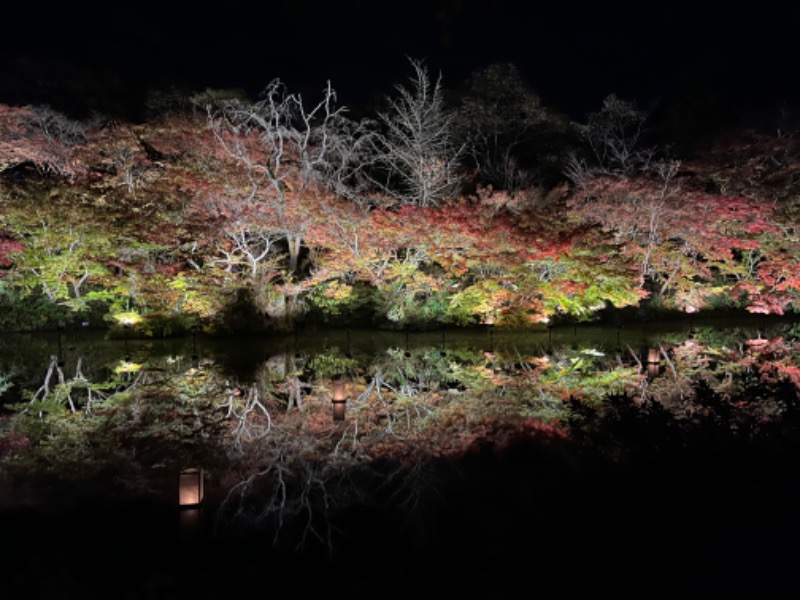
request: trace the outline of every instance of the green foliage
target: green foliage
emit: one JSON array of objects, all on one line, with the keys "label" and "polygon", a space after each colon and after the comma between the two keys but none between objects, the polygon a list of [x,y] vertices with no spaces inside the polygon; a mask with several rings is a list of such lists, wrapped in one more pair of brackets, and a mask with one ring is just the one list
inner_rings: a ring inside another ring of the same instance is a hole
[{"label": "green foliage", "polygon": [[384,319],[388,321],[387,326],[396,329],[421,328],[431,328],[447,321],[447,297],[441,290],[433,289],[426,285],[425,276],[417,276],[406,282],[401,279],[379,287],[375,296],[377,313]]},{"label": "green foliage", "polygon": [[581,349],[565,349],[553,355],[537,381],[554,395],[563,399],[570,396],[600,404],[608,394],[620,394],[634,391],[640,379],[640,375],[637,367],[627,367],[611,362],[604,353],[589,347]]},{"label": "green foliage", "polygon": [[426,391],[444,390],[452,388],[482,389],[486,382],[485,374],[475,367],[481,362],[482,356],[477,352],[465,349],[455,350],[443,350],[431,347],[403,351],[397,348],[389,349],[382,360],[373,364],[371,369],[380,372],[384,381],[407,396]]},{"label": "green foliage", "polygon": [[313,288],[306,297],[311,306],[319,310],[323,314],[323,319],[333,321],[345,314],[351,313],[364,305],[365,300],[358,287],[349,285],[338,280],[334,280],[319,284]]},{"label": "green foliage", "polygon": [[610,248],[581,246],[573,248],[569,255],[556,260],[550,259],[537,262],[531,265],[532,274],[539,278],[539,291],[544,312],[549,315],[558,314],[568,315],[579,320],[588,320],[608,305],[618,308],[635,305],[642,299],[642,293],[636,281],[622,265],[611,263],[606,260],[598,260],[598,254],[612,250]]},{"label": "green foliage", "polygon": [[133,312],[136,316],[135,321],[127,322],[121,320],[126,313],[115,312],[106,314],[104,319],[112,324],[108,335],[115,339],[123,339],[127,337],[151,337],[164,338],[176,336],[183,336],[197,324],[197,320],[194,315],[182,313],[170,313],[152,312],[142,316],[137,313]]},{"label": "green foliage", "polygon": [[51,301],[56,302],[80,298],[84,291],[83,286],[90,283],[92,279],[106,275],[107,271],[95,258],[98,253],[104,257],[108,255],[112,241],[101,229],[78,230],[62,225],[49,225],[44,221],[40,229],[32,231],[32,237],[28,240],[23,251],[14,256],[18,264],[14,279],[17,285],[25,289],[42,289]]},{"label": "green foliage", "polygon": [[102,319],[107,314],[118,310],[130,299],[126,289],[121,286],[115,286],[111,288],[105,288],[97,286],[92,286],[86,293],[79,297],[75,298],[67,298],[61,303],[76,315],[87,314],[98,314]]},{"label": "green foliage", "polygon": [[747,307],[741,300],[736,298],[730,294],[728,289],[723,288],[716,292],[713,288],[711,293],[704,298],[706,309],[712,311],[722,311],[734,309],[742,309]]},{"label": "green foliage", "polygon": [[356,369],[358,365],[358,361],[351,357],[347,356],[337,347],[331,347],[322,352],[315,354],[308,362],[306,366],[313,374],[315,380],[321,380],[348,375],[353,373]]},{"label": "green foliage", "polygon": [[492,280],[484,280],[458,291],[450,296],[447,315],[447,321],[459,325],[472,325],[478,323],[493,323],[497,317],[497,304],[496,297],[501,290],[499,283]]},{"label": "green foliage", "polygon": [[31,443],[35,450],[34,456],[37,464],[37,473],[57,473],[60,477],[68,473],[71,476],[91,475],[92,470],[91,465],[95,464],[95,457],[89,435],[89,431],[86,426],[90,424],[81,415],[76,418],[63,414],[56,414],[50,413],[49,417],[35,433],[33,427],[27,430],[30,435]]},{"label": "green foliage", "polygon": [[796,342],[800,341],[800,323],[799,323],[792,326],[787,330],[785,335],[788,339]]},{"label": "green foliage", "polygon": [[67,317],[67,312],[64,307],[55,305],[40,293],[26,293],[0,278],[0,331],[31,331],[55,328],[57,324],[65,321]]},{"label": "green foliage", "polygon": [[[13,424],[14,433],[30,441],[28,447],[13,458],[16,467],[37,475],[52,473],[65,479],[95,476],[110,469],[125,471],[126,483],[134,486],[142,471],[157,463],[180,463],[190,455],[203,455],[204,464],[213,465],[215,451],[209,433],[218,426],[225,413],[214,409],[213,401],[221,391],[219,379],[202,370],[191,370],[145,385],[136,384],[136,373],[127,372],[124,364],[119,364],[106,382],[94,383],[77,377],[51,387],[50,392],[11,407],[17,411]],[[95,400],[90,408],[81,399],[88,389],[94,390]],[[79,410],[73,413],[65,400],[67,394],[71,394]]]}]

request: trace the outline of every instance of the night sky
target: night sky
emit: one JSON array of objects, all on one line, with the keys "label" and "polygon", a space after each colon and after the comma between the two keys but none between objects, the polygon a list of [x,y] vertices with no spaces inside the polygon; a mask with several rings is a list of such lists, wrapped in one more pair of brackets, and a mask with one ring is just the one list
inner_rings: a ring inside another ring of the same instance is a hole
[{"label": "night sky", "polygon": [[85,3],[59,1],[16,3],[17,16],[5,13],[0,46],[0,103],[48,103],[73,112],[93,110],[124,115],[135,114],[149,90],[176,87],[180,89],[243,88],[253,97],[275,76],[313,99],[329,78],[344,105],[370,108],[410,73],[407,57],[425,60],[432,72],[441,71],[445,87],[458,88],[470,72],[494,62],[514,62],[545,103],[580,120],[610,93],[635,100],[650,110],[674,110],[719,117],[753,110],[779,111],[786,106],[797,105],[800,57],[796,37],[800,16],[797,2],[726,3],[689,1],[618,2],[433,0],[417,1],[228,0],[207,5],[197,1],[141,0]]}]

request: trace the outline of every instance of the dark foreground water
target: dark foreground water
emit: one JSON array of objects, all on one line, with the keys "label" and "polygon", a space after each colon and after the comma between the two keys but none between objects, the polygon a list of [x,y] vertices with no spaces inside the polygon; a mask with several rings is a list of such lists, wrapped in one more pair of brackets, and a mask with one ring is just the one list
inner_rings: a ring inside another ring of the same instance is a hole
[{"label": "dark foreground water", "polygon": [[455,463],[432,464],[420,478],[416,504],[396,503],[390,490],[370,490],[377,496],[336,516],[332,548],[311,539],[302,550],[293,549],[299,529],[275,544],[271,532],[246,527],[213,532],[213,505],[205,506],[203,520],[187,527],[173,503],[107,497],[101,481],[78,490],[63,489],[47,504],[9,510],[0,515],[3,555],[0,571],[0,598],[438,598],[444,596],[475,598],[563,598],[596,595],[623,597],[784,598],[797,582],[800,491],[795,450],[728,448],[726,453],[710,445],[667,456],[611,464],[589,454],[576,455],[557,445],[528,442],[499,452],[486,449]]},{"label": "dark foreground water", "polygon": [[[110,475],[70,484],[38,477],[34,496],[23,483],[0,501],[0,599],[339,598],[582,598],[588,596],[646,598],[791,598],[800,578],[800,419],[792,411],[790,421],[771,424],[752,437],[733,435],[728,423],[708,418],[684,432],[656,414],[624,414],[604,428],[578,432],[566,439],[543,436],[471,448],[464,456],[402,470],[391,464],[370,465],[369,470],[347,473],[339,490],[349,498],[323,515],[326,504],[316,497],[310,521],[302,516],[287,520],[277,533],[275,517],[265,523],[226,520],[217,510],[224,491],[210,488],[200,516],[178,508],[172,479],[164,484],[165,495],[132,496]],[[166,342],[165,353],[213,355],[231,373],[248,371],[288,344],[324,348],[333,342],[354,353],[410,343],[399,333],[387,341],[338,332],[281,342],[277,350],[257,340],[213,347],[205,340]],[[36,386],[51,353],[79,354],[79,341],[50,338],[43,345],[31,340],[6,355],[19,356],[30,350],[41,364],[30,380]],[[159,353],[157,342],[94,341],[88,345],[98,358],[146,349]],[[526,338],[534,350],[556,342],[571,343],[596,334],[569,328]],[[409,341],[450,348],[459,343],[502,346],[510,340],[483,334],[459,342],[455,334]],[[606,328],[595,335],[609,347],[642,341],[643,332]],[[95,363],[84,357],[85,373]],[[518,338],[512,344],[526,351]]]}]

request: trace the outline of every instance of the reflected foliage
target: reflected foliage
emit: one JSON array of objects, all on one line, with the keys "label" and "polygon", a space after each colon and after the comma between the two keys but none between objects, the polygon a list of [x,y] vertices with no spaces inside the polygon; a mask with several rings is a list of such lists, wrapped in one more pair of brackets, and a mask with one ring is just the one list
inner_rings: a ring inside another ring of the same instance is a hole
[{"label": "reflected foliage", "polygon": [[[69,362],[52,355],[36,366],[37,377],[1,378],[4,386],[21,384],[22,401],[7,405],[0,427],[0,465],[4,483],[12,488],[23,481],[41,491],[91,478],[128,493],[158,496],[185,464],[202,464],[208,474],[208,492],[218,505],[217,526],[224,531],[259,527],[272,532],[276,544],[317,544],[332,549],[337,545],[337,523],[356,507],[373,506],[420,507],[419,535],[429,535],[425,511],[435,510],[438,487],[453,476],[448,467],[486,448],[504,448],[524,441],[553,444],[612,463],[634,465],[699,452],[739,452],[752,447],[769,454],[796,442],[800,420],[800,345],[794,329],[787,325],[765,337],[741,329],[723,333],[698,327],[691,335],[667,333],[638,352],[628,342],[551,344],[535,347],[500,338],[481,348],[471,344],[414,344],[405,348],[389,345],[372,352],[331,344],[318,351],[296,348],[269,354],[253,371],[234,376],[211,358],[191,357],[188,352],[163,354],[141,346],[114,360],[97,352],[82,356],[73,348]],[[343,381],[346,404],[345,420],[336,421],[331,413],[334,388]]]}]

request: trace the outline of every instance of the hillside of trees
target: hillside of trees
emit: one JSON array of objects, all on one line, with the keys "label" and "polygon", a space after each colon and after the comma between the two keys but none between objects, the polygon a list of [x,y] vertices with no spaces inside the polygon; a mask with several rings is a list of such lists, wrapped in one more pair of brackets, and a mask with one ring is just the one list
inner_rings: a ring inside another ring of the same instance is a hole
[{"label": "hillside of trees", "polygon": [[545,106],[512,64],[496,64],[475,72],[460,89],[450,90],[420,62],[411,60],[410,75],[373,114],[358,117],[339,104],[330,82],[316,98],[302,97],[274,79],[256,100],[234,90],[152,94],[147,118],[133,123],[98,115],[78,121],[48,106],[0,106],[0,330],[37,330],[82,323],[152,335],[178,334],[199,326],[210,332],[289,330],[308,324],[361,324],[394,329],[487,325],[525,329],[560,319],[592,320],[611,307],[694,312],[725,308],[780,315],[795,310],[800,296],[800,210],[798,136],[787,119],[765,126],[736,129],[692,147],[667,141],[686,137],[687,130],[668,136],[651,126],[648,113],[631,100],[610,96],[580,123]]}]

